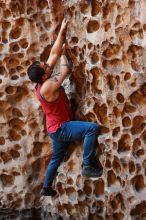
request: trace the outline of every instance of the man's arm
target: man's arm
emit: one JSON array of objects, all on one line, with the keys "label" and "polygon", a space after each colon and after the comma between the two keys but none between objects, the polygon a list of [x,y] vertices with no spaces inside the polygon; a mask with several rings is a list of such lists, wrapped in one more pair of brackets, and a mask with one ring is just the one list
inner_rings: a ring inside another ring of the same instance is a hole
[{"label": "man's arm", "polygon": [[65,40],[65,36],[66,32],[67,24],[68,23],[66,19],[63,19],[60,30],[58,34],[57,38],[52,48],[48,59],[47,62],[49,65],[49,66],[53,68],[57,62],[60,57],[62,53],[62,51],[64,48],[63,49],[63,44]]},{"label": "man's arm", "polygon": [[51,83],[51,90],[54,91],[58,90],[67,76],[69,72],[70,67],[67,57],[64,55],[61,56],[60,69],[60,74],[57,76],[55,76],[50,79]]},{"label": "man's arm", "polygon": [[57,77],[56,75],[57,82],[55,86],[60,87],[65,79],[68,75],[70,68],[70,66],[67,58],[65,54],[61,56],[60,67],[60,73]]},{"label": "man's arm", "polygon": [[60,87],[67,76],[69,72],[70,66],[68,62],[67,57],[64,55],[62,55],[61,58],[61,64],[60,62],[61,67],[60,74],[57,76],[55,76],[46,80],[42,87],[43,91],[42,90],[42,94],[44,94],[44,95],[49,93],[50,94],[54,94]]}]

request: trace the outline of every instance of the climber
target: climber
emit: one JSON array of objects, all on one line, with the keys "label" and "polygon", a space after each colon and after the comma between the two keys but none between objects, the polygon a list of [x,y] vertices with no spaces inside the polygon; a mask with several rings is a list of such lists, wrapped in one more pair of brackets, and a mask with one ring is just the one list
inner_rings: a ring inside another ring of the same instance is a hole
[{"label": "climber", "polygon": [[[103,169],[98,167],[96,163],[95,167],[95,146],[99,132],[99,126],[95,123],[92,122],[78,121],[73,120],[72,113],[69,101],[66,95],[62,84],[65,79],[70,72],[71,66],[65,54],[65,37],[67,26],[68,21],[65,19],[63,19],[60,30],[58,34],[57,38],[51,50],[50,54],[46,63],[42,62],[36,61],[30,65],[27,71],[29,77],[31,81],[36,83],[36,95],[41,104],[43,110],[46,116],[46,125],[48,134],[52,140],[52,144],[53,148],[52,157],[49,163],[47,168],[42,191],[41,190],[41,195],[48,196],[53,196],[57,193],[52,187],[53,180],[57,172],[57,170],[67,151],[70,142],[75,140],[82,139],[84,140],[83,145],[83,166],[81,174],[86,177],[99,177],[102,175]],[[52,74],[54,67],[58,60],[60,58],[60,74],[56,76]]]}]

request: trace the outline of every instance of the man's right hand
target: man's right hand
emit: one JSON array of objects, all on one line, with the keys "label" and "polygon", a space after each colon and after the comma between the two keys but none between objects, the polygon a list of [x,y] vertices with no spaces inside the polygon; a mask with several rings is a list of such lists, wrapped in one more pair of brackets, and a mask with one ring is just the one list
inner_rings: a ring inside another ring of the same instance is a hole
[{"label": "man's right hand", "polygon": [[64,18],[61,25],[61,29],[59,29],[63,32],[65,30],[66,30],[68,22],[70,22],[65,18]]}]

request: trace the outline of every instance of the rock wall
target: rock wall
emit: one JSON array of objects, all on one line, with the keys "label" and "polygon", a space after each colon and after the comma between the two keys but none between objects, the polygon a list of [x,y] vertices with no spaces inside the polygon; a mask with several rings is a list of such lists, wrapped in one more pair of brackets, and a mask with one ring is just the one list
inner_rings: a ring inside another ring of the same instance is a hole
[{"label": "rock wall", "polygon": [[[41,219],[73,219],[116,220],[146,220],[146,151],[146,131],[145,127],[146,113],[146,49],[146,29],[145,0],[88,0],[84,1],[38,0],[2,0],[0,4],[0,22],[1,30],[0,41],[0,132],[0,211],[15,210],[24,210],[42,207]],[[59,29],[59,24],[64,16],[70,20],[67,32],[67,49],[68,55],[72,60],[74,65],[71,78],[64,83],[72,102],[77,120],[94,121],[101,125],[101,134],[98,140],[98,155],[100,162],[104,169],[104,175],[98,179],[86,179],[81,176],[82,152],[82,143],[78,142],[72,144],[69,153],[59,168],[59,173],[54,182],[58,195],[53,201],[50,197],[40,199],[39,192],[41,188],[45,169],[51,155],[51,144],[45,130],[43,114],[34,94],[34,89],[27,76],[26,70],[32,61],[39,59],[46,61],[46,54],[50,49],[55,39]]]}]

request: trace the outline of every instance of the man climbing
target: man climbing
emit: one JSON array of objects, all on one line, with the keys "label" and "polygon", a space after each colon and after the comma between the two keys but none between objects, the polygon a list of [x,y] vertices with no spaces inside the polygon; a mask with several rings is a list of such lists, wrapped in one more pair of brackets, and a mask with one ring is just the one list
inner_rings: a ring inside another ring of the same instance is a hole
[{"label": "man climbing", "polygon": [[[56,174],[57,170],[67,151],[70,142],[79,139],[83,139],[83,166],[81,174],[86,177],[101,177],[103,170],[95,165],[95,146],[97,138],[99,134],[99,127],[96,123],[80,121],[73,121],[72,114],[70,106],[69,101],[62,86],[62,84],[65,79],[70,72],[70,65],[67,58],[64,54],[65,50],[65,44],[64,44],[67,25],[66,19],[63,19],[59,33],[55,42],[52,48],[48,59],[46,63],[37,61],[30,65],[27,72],[29,77],[31,81],[36,83],[36,95],[41,104],[43,110],[46,116],[46,125],[48,133],[52,140],[52,144],[53,148],[52,157],[47,168],[42,191],[41,190],[41,195],[48,196],[53,196],[57,193],[52,187],[53,180]],[[61,60],[60,65],[60,74],[56,76],[51,76],[54,67],[59,58]]]}]

